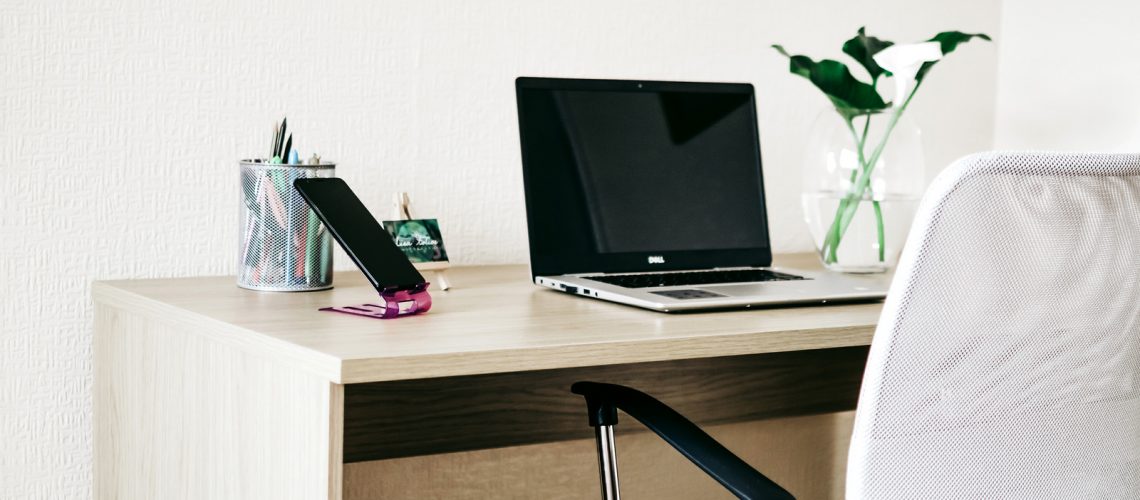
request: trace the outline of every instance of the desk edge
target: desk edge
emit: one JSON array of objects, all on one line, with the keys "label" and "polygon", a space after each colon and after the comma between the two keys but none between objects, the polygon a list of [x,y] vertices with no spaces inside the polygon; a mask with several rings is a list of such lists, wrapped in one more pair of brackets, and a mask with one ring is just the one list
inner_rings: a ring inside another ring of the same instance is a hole
[{"label": "desk edge", "polygon": [[338,384],[342,383],[342,360],[333,356],[295,344],[263,335],[255,331],[244,328],[126,290],[104,281],[95,281],[92,285],[92,296],[95,303],[142,315],[159,322],[185,327],[195,334],[246,353],[271,359],[288,362],[292,365]]}]

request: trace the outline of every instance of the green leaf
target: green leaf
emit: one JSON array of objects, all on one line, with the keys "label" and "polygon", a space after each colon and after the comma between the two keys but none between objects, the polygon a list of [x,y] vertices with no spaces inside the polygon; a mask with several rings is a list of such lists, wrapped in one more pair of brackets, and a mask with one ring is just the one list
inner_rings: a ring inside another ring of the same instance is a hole
[{"label": "green leaf", "polygon": [[882,109],[888,106],[872,85],[857,80],[843,63],[832,60],[822,60],[815,64],[811,72],[811,81],[826,94],[837,106],[863,110]]},{"label": "green leaf", "polygon": [[777,51],[789,58],[789,69],[791,73],[807,78],[828,97],[840,113],[847,117],[855,116],[861,110],[872,110],[883,109],[888,106],[873,86],[855,78],[844,63],[832,60],[822,60],[817,62],[806,56],[800,55],[790,55],[782,46],[772,45]]},{"label": "green leaf", "polygon": [[976,37],[988,41],[993,41],[988,35],[980,33],[975,34],[971,34],[955,31],[943,32],[936,35],[928,41],[940,42],[942,52],[944,55],[953,51],[962,43],[968,42],[971,39]]},{"label": "green leaf", "polygon": [[[955,50],[960,44],[968,42],[973,38],[978,38],[987,41],[992,41],[988,35],[980,33],[974,34],[970,34],[957,31],[948,31],[939,33],[927,41],[940,43],[941,51],[944,56]],[[928,71],[934,66],[937,61],[931,61],[923,64],[917,73],[916,78],[916,82],[921,82]]]},{"label": "green leaf", "polygon": [[842,48],[842,51],[852,57],[864,67],[872,79],[872,86],[882,74],[888,73],[874,61],[873,56],[882,50],[894,44],[894,42],[882,40],[875,37],[866,36],[865,32],[865,28],[861,27],[858,31],[855,37],[845,42]]},{"label": "green leaf", "polygon": [[790,72],[806,78],[810,79],[810,71],[814,63],[809,57],[801,55],[792,56],[780,45],[776,44],[771,46],[781,54],[789,58],[790,62]]}]

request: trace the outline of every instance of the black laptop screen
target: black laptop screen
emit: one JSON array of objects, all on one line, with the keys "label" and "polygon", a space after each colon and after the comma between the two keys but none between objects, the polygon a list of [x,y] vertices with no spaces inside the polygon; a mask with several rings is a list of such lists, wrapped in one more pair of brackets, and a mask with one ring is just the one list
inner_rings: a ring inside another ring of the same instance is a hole
[{"label": "black laptop screen", "polygon": [[737,265],[768,265],[770,261],[753,93],[750,85],[519,79],[518,96],[532,264],[536,274],[684,268]]}]

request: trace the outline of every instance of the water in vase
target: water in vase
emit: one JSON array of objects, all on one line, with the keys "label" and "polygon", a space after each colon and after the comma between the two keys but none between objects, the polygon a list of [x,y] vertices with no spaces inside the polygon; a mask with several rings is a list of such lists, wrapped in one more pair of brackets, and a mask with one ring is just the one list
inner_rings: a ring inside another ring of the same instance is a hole
[{"label": "water in vase", "polygon": [[[879,211],[882,217],[882,246],[880,240],[876,210],[869,196],[861,201],[839,243],[834,260],[825,254],[820,256],[828,268],[839,271],[860,273],[884,272],[896,263],[917,209],[920,198],[894,195],[886,195],[879,200]],[[822,248],[822,244],[835,219],[843,194],[835,192],[811,192],[802,194],[804,212],[812,237],[818,248]]]}]

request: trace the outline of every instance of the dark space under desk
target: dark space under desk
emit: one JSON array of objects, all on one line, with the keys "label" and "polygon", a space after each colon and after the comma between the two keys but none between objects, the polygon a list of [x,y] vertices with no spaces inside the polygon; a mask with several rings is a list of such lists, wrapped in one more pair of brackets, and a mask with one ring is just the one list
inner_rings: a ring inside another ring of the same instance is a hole
[{"label": "dark space under desk", "polygon": [[[483,266],[452,269],[453,291],[434,292],[435,308],[426,315],[387,321],[318,312],[318,307],[366,302],[375,294],[357,273],[338,273],[333,291],[291,294],[258,293],[236,288],[231,277],[100,282],[96,284],[95,393],[96,447],[95,490],[98,498],[595,498],[597,491],[596,460],[581,398],[568,393],[570,382],[586,379],[634,385],[668,402],[803,499],[840,497],[851,422],[868,345],[881,307],[878,303],[669,315],[566,295],[532,286],[524,266]],[[618,453],[626,496],[633,498],[708,498],[723,494],[714,483],[631,419],[619,423]],[[811,255],[777,256],[779,266],[817,266]]]}]

